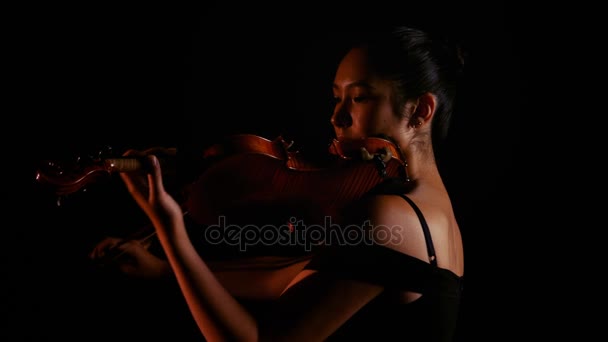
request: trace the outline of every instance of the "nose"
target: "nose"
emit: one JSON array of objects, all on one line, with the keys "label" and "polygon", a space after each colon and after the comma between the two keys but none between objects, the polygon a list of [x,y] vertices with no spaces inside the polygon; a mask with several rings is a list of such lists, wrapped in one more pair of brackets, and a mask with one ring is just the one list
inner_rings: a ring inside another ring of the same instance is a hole
[{"label": "nose", "polygon": [[344,105],[338,104],[335,108],[333,114],[331,118],[331,124],[335,127],[342,128],[346,128],[352,126],[352,118],[350,113]]}]

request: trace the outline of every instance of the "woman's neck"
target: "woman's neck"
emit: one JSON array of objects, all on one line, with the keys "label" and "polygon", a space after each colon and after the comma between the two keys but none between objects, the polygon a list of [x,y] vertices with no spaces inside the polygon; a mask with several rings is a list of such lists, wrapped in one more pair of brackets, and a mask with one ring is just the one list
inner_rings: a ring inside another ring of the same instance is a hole
[{"label": "woman's neck", "polygon": [[424,182],[430,184],[434,184],[434,186],[444,188],[444,184],[439,171],[431,145],[418,146],[414,145],[410,145],[408,146],[400,146],[401,150],[407,163],[407,170],[410,178],[419,182]]}]

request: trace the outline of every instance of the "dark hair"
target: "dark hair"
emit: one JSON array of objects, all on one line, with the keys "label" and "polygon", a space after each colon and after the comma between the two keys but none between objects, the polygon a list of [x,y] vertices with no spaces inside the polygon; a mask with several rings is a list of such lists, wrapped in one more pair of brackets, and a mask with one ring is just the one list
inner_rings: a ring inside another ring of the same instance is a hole
[{"label": "dark hair", "polygon": [[462,48],[448,39],[422,30],[410,27],[397,26],[359,32],[355,41],[351,41],[350,46],[361,46],[367,49],[371,67],[379,76],[393,81],[397,96],[393,105],[398,113],[407,100],[416,98],[427,92],[433,93],[438,98],[438,104],[432,126],[432,139],[435,147],[446,138],[455,104],[457,90],[464,71],[464,54]]}]

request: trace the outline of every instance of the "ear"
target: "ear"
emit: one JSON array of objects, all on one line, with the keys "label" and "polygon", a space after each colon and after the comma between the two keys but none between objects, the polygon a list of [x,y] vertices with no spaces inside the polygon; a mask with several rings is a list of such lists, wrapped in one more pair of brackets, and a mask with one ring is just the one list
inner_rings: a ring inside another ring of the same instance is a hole
[{"label": "ear", "polygon": [[427,92],[422,95],[415,101],[412,114],[410,117],[410,126],[418,128],[427,123],[431,121],[434,115],[437,103],[437,100],[434,94]]}]

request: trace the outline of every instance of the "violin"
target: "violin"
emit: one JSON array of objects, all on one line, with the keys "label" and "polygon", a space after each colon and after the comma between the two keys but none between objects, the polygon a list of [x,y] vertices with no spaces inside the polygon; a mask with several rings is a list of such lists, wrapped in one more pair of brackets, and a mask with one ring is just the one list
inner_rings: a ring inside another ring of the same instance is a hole
[{"label": "violin", "polygon": [[[199,156],[203,166],[201,174],[185,187],[182,206],[190,221],[203,227],[221,224],[233,227],[283,227],[293,232],[296,226],[325,224],[328,218],[338,218],[346,207],[387,178],[399,178],[406,184],[412,184],[407,172],[407,163],[397,146],[387,139],[375,137],[356,140],[333,140],[328,147],[328,153],[320,158],[310,158],[300,151],[292,149],[293,142],[288,142],[280,136],[272,140],[252,134],[240,134],[229,136],[203,150]],[[127,172],[140,170],[145,164],[135,157],[114,157],[90,159],[69,167],[56,162],[46,162],[38,171],[36,177],[37,182],[52,189],[58,196],[75,192],[116,172]],[[161,167],[165,166],[165,161],[161,159]]]},{"label": "violin", "polygon": [[[284,176],[297,178],[307,174],[313,176],[305,181],[313,186],[331,182],[339,187],[345,186],[345,183],[350,182],[352,187],[365,189],[380,179],[374,177],[366,182],[356,178],[347,180],[345,176],[358,174],[362,176],[370,172],[371,168],[360,161],[373,161],[381,179],[388,177],[398,177],[409,183],[407,171],[407,163],[396,146],[389,140],[382,138],[371,138],[352,140],[341,140],[333,139],[328,148],[329,159],[310,161],[298,151],[292,151],[293,142],[287,142],[280,136],[272,140],[254,134],[238,134],[229,136],[219,143],[214,144],[204,150],[200,157],[202,163],[210,166],[204,168],[202,176],[210,178],[204,174],[209,171],[233,171],[232,177],[246,179],[252,175],[235,164],[244,163],[240,166],[252,166],[251,161],[260,168],[281,170],[287,172]],[[36,182],[49,189],[57,195],[68,195],[84,189],[90,184],[101,181],[113,173],[137,171],[143,167],[144,163],[136,157],[112,156],[103,157],[100,153],[98,157],[79,158],[69,163],[46,160],[40,165],[36,173]],[[325,178],[319,183],[315,184],[322,172],[328,172],[332,179]],[[165,161],[160,157],[163,168],[167,166]],[[332,178],[342,172],[346,172],[343,176]],[[261,180],[262,184],[268,180]],[[242,173],[238,174],[239,169]]]}]

